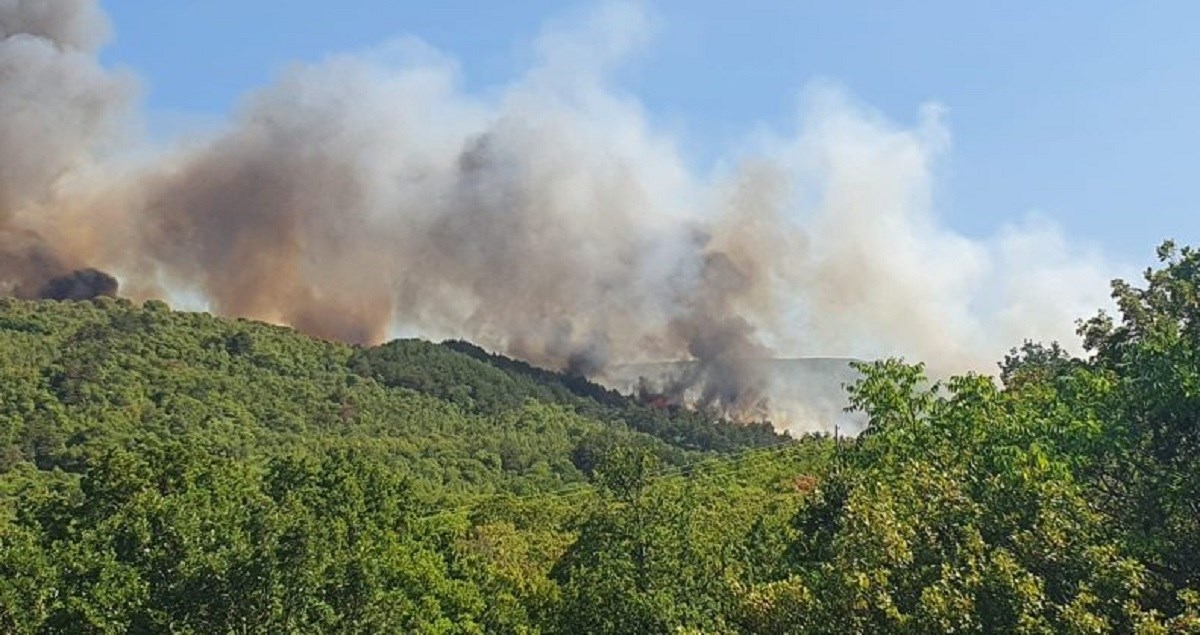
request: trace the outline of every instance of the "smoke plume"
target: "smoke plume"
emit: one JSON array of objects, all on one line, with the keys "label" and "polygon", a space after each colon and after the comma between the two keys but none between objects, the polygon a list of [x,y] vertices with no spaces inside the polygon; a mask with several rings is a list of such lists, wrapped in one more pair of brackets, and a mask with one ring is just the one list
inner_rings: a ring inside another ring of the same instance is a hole
[{"label": "smoke plume", "polygon": [[[42,230],[64,221],[51,211],[74,175],[94,162],[103,145],[112,139],[128,109],[134,86],[131,78],[103,69],[94,57],[108,35],[108,25],[100,9],[91,0],[0,0],[0,289],[21,296],[32,296],[51,279],[68,273],[78,265],[72,253],[48,242]],[[81,232],[89,231],[86,225],[76,229]]]},{"label": "smoke plume", "polygon": [[656,129],[636,99],[614,87],[610,72],[649,38],[649,20],[635,5],[604,5],[581,23],[551,27],[536,41],[537,58],[525,75],[483,97],[462,89],[454,61],[413,39],[290,69],[275,83],[245,96],[233,118],[217,133],[157,149],[128,136],[135,82],[95,61],[108,27],[94,0],[0,0],[0,281],[10,293],[70,298],[115,291],[96,270],[61,279],[82,266],[111,270],[134,297],[195,295],[213,312],[285,323],[314,335],[360,343],[378,342],[399,331],[465,339],[542,365],[595,376],[614,363],[674,359],[699,361],[667,388],[739,417],[771,413],[761,361],[778,355],[904,355],[929,361],[935,371],[988,370],[1001,351],[1027,337],[1070,340],[1073,319],[1104,303],[1111,268],[1096,254],[1070,246],[1049,222],[1032,219],[983,241],[965,237],[938,223],[933,192],[934,165],[950,148],[942,112],[927,105],[914,129],[896,126],[827,85],[808,88],[792,133],[760,136],[707,175],[690,169],[671,135]]}]

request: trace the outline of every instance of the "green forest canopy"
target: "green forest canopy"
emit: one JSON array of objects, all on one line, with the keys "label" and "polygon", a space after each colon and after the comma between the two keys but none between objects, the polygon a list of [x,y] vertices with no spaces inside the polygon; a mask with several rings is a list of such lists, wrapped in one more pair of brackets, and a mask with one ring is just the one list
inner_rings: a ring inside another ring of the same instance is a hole
[{"label": "green forest canopy", "polygon": [[0,300],[0,631],[16,633],[383,633],[533,633],[1200,632],[1200,252],[1166,243],[1143,284],[1113,283],[1118,312],[1080,323],[1086,357],[1072,357],[1056,344],[1026,343],[1001,362],[999,379],[971,374],[931,383],[920,366],[893,359],[859,365],[864,378],[849,390],[852,404],[870,417],[868,429],[856,439],[780,436],[767,425],[738,426],[700,412],[656,410],[581,379],[534,368],[463,343],[402,340],[366,349],[315,340],[278,327],[108,299],[64,303]]}]

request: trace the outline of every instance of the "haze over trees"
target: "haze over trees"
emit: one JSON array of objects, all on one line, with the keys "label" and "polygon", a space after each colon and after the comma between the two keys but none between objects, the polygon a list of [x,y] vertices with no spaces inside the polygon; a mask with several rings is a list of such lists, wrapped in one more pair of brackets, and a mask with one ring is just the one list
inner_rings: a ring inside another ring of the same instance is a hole
[{"label": "haze over trees", "polygon": [[1026,343],[1000,362],[999,378],[971,375],[931,382],[920,365],[890,359],[863,365],[849,398],[871,421],[856,439],[778,436],[768,425],[735,426],[698,411],[654,409],[573,376],[541,370],[460,342],[402,340],[369,349],[315,340],[278,327],[102,298],[90,302],[0,301],[0,631],[16,633],[313,633],[842,633],[871,632],[1176,633],[1200,631],[1200,252],[1166,243],[1143,283],[1114,283],[1118,315],[1097,315],[1079,325],[1087,356],[1075,358],[1055,343]]}]

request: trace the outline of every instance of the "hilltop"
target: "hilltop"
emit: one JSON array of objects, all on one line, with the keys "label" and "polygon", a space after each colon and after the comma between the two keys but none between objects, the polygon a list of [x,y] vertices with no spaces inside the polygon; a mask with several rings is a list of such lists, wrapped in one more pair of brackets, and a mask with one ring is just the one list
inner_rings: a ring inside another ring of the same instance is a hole
[{"label": "hilltop", "polygon": [[374,347],[354,347],[304,336],[285,327],[176,311],[155,300],[139,307],[125,300],[100,298],[92,302],[30,302],[0,299],[0,353],[7,420],[0,468],[28,462],[44,470],[81,471],[98,452],[168,441],[226,457],[272,456],[301,447],[355,447],[384,456],[399,469],[453,492],[532,491],[584,480],[588,452],[615,444],[645,445],[668,464],[680,464],[698,454],[772,445],[784,440],[767,425],[734,425],[701,412],[657,410],[583,379],[540,369],[457,341],[437,344],[412,338]]}]

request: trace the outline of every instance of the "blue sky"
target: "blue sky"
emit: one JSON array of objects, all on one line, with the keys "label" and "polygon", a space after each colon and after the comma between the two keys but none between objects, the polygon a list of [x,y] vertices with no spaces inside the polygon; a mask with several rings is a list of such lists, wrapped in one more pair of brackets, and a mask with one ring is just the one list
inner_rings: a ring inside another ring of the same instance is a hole
[{"label": "blue sky", "polygon": [[[1200,162],[1200,47],[1195,44],[1200,4],[1183,2],[1125,3],[1071,1],[1050,3],[884,2],[738,2],[661,0],[646,2],[657,27],[654,41],[617,75],[618,86],[639,98],[656,123],[678,132],[691,161],[701,168],[761,126],[791,129],[800,91],[812,80],[832,81],[899,124],[913,125],[922,102],[943,104],[954,143],[939,181],[939,212],[952,227],[970,236],[984,236],[1032,211],[1053,218],[1073,241],[1098,244],[1111,257],[1147,264],[1154,245],[1167,236],[1192,244],[1200,242],[1196,169]],[[246,91],[269,82],[286,64],[369,47],[399,36],[414,35],[458,60],[468,89],[483,91],[517,77],[531,59],[530,43],[547,21],[580,12],[588,5],[528,0],[518,3],[370,0],[189,0],[181,1],[109,0],[104,3],[117,34],[103,56],[108,64],[133,68],[143,79],[152,120],[219,119]]]}]

